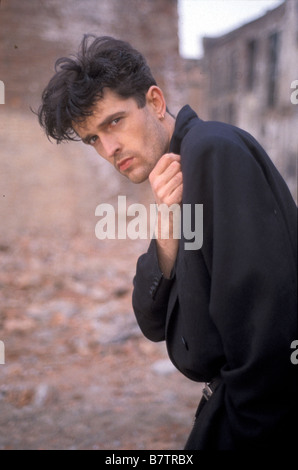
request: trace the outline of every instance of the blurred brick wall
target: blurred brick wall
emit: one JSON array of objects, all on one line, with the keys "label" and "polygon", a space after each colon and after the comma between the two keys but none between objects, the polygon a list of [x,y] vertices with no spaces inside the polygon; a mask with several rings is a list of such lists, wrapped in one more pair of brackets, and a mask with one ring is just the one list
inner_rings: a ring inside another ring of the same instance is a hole
[{"label": "blurred brick wall", "polygon": [[55,60],[62,55],[68,55],[76,51],[84,33],[92,33],[98,35],[111,35],[129,41],[145,55],[159,84],[164,90],[170,107],[176,112],[183,103],[184,87],[180,85],[183,62],[179,56],[178,25],[177,0],[66,0],[62,2],[58,0],[3,0],[0,7],[0,79],[6,84],[6,101],[9,106],[20,107],[38,104],[41,92],[52,74]]}]

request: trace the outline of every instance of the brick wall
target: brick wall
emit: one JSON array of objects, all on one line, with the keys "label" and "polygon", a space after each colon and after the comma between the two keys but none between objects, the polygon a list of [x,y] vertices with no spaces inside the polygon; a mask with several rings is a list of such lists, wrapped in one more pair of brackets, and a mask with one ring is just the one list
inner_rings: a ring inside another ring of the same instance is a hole
[{"label": "brick wall", "polygon": [[45,1],[35,0],[28,2],[21,0],[3,0],[0,7],[0,78],[6,85],[7,104],[15,107],[32,105],[39,102],[41,91],[53,72],[54,61],[59,57],[76,51],[84,33],[93,33],[97,35],[111,35],[129,41],[145,55],[159,84],[164,90],[170,107],[175,113],[183,102],[183,89],[180,85],[183,63],[179,56],[177,0],[85,0],[81,1],[67,0],[49,0]]}]

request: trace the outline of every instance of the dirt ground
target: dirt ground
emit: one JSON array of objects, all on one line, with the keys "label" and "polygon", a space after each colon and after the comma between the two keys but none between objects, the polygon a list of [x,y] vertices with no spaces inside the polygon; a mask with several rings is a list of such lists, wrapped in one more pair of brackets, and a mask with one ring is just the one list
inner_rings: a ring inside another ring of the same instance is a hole
[{"label": "dirt ground", "polygon": [[133,313],[131,303],[132,281],[138,256],[147,249],[148,240],[97,240],[94,230],[96,225],[95,208],[101,202],[116,203],[117,194],[127,195],[127,200],[136,202],[151,201],[148,186],[132,188],[106,164],[79,144],[55,145],[47,142],[31,112],[5,110],[1,109],[1,177],[0,212],[1,228],[0,251],[0,339],[5,343],[5,365],[0,365],[0,450],[21,449],[150,449],[157,450],[182,449],[192,425],[193,416],[201,394],[201,384],[192,383],[173,368],[167,357],[165,345],[152,343],[141,334]]}]

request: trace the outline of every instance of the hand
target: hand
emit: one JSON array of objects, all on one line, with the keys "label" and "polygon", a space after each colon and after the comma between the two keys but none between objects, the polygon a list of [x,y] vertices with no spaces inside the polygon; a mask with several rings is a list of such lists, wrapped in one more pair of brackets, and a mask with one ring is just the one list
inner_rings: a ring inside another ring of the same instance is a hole
[{"label": "hand", "polygon": [[[149,176],[149,179],[155,199],[157,205],[165,204],[170,208],[173,204],[177,205],[173,211],[165,213],[162,211],[158,210],[158,215],[156,223],[155,232],[157,247],[157,251],[160,268],[166,278],[170,277],[171,271],[173,267],[178,253],[179,241],[174,235],[174,212],[181,210],[180,207],[182,201],[183,181],[180,161],[181,161],[180,155],[170,153],[162,156]],[[163,227],[166,227],[167,236],[164,238],[164,231]]]},{"label": "hand", "polygon": [[182,200],[183,182],[181,167],[180,163],[181,159],[180,155],[169,153],[162,156],[149,176],[149,180],[155,199],[157,205],[164,204],[170,207],[173,204],[181,204]]}]

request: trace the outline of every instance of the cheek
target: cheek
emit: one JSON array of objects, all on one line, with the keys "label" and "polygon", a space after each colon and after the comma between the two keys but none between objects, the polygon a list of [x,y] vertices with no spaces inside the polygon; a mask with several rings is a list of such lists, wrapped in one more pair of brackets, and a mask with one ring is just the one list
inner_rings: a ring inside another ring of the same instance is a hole
[{"label": "cheek", "polygon": [[105,160],[107,160],[107,158],[105,156],[103,151],[102,150],[99,145],[94,145],[93,147],[96,152],[99,156]]},{"label": "cheek", "polygon": [[[165,153],[165,145],[164,141],[163,128],[161,129],[156,121],[150,114],[143,116],[138,120],[134,122],[134,126],[131,127],[132,133],[127,132],[125,142],[126,149],[135,153],[138,157],[141,163],[146,168],[147,172],[149,168],[151,172],[152,170],[161,156]],[[131,138],[128,138],[129,134]]]},{"label": "cheek", "polygon": [[103,151],[100,145],[96,146],[95,144],[93,148],[95,151],[99,156],[99,157],[112,164],[114,164],[114,161],[107,157],[105,154],[104,149]]}]

